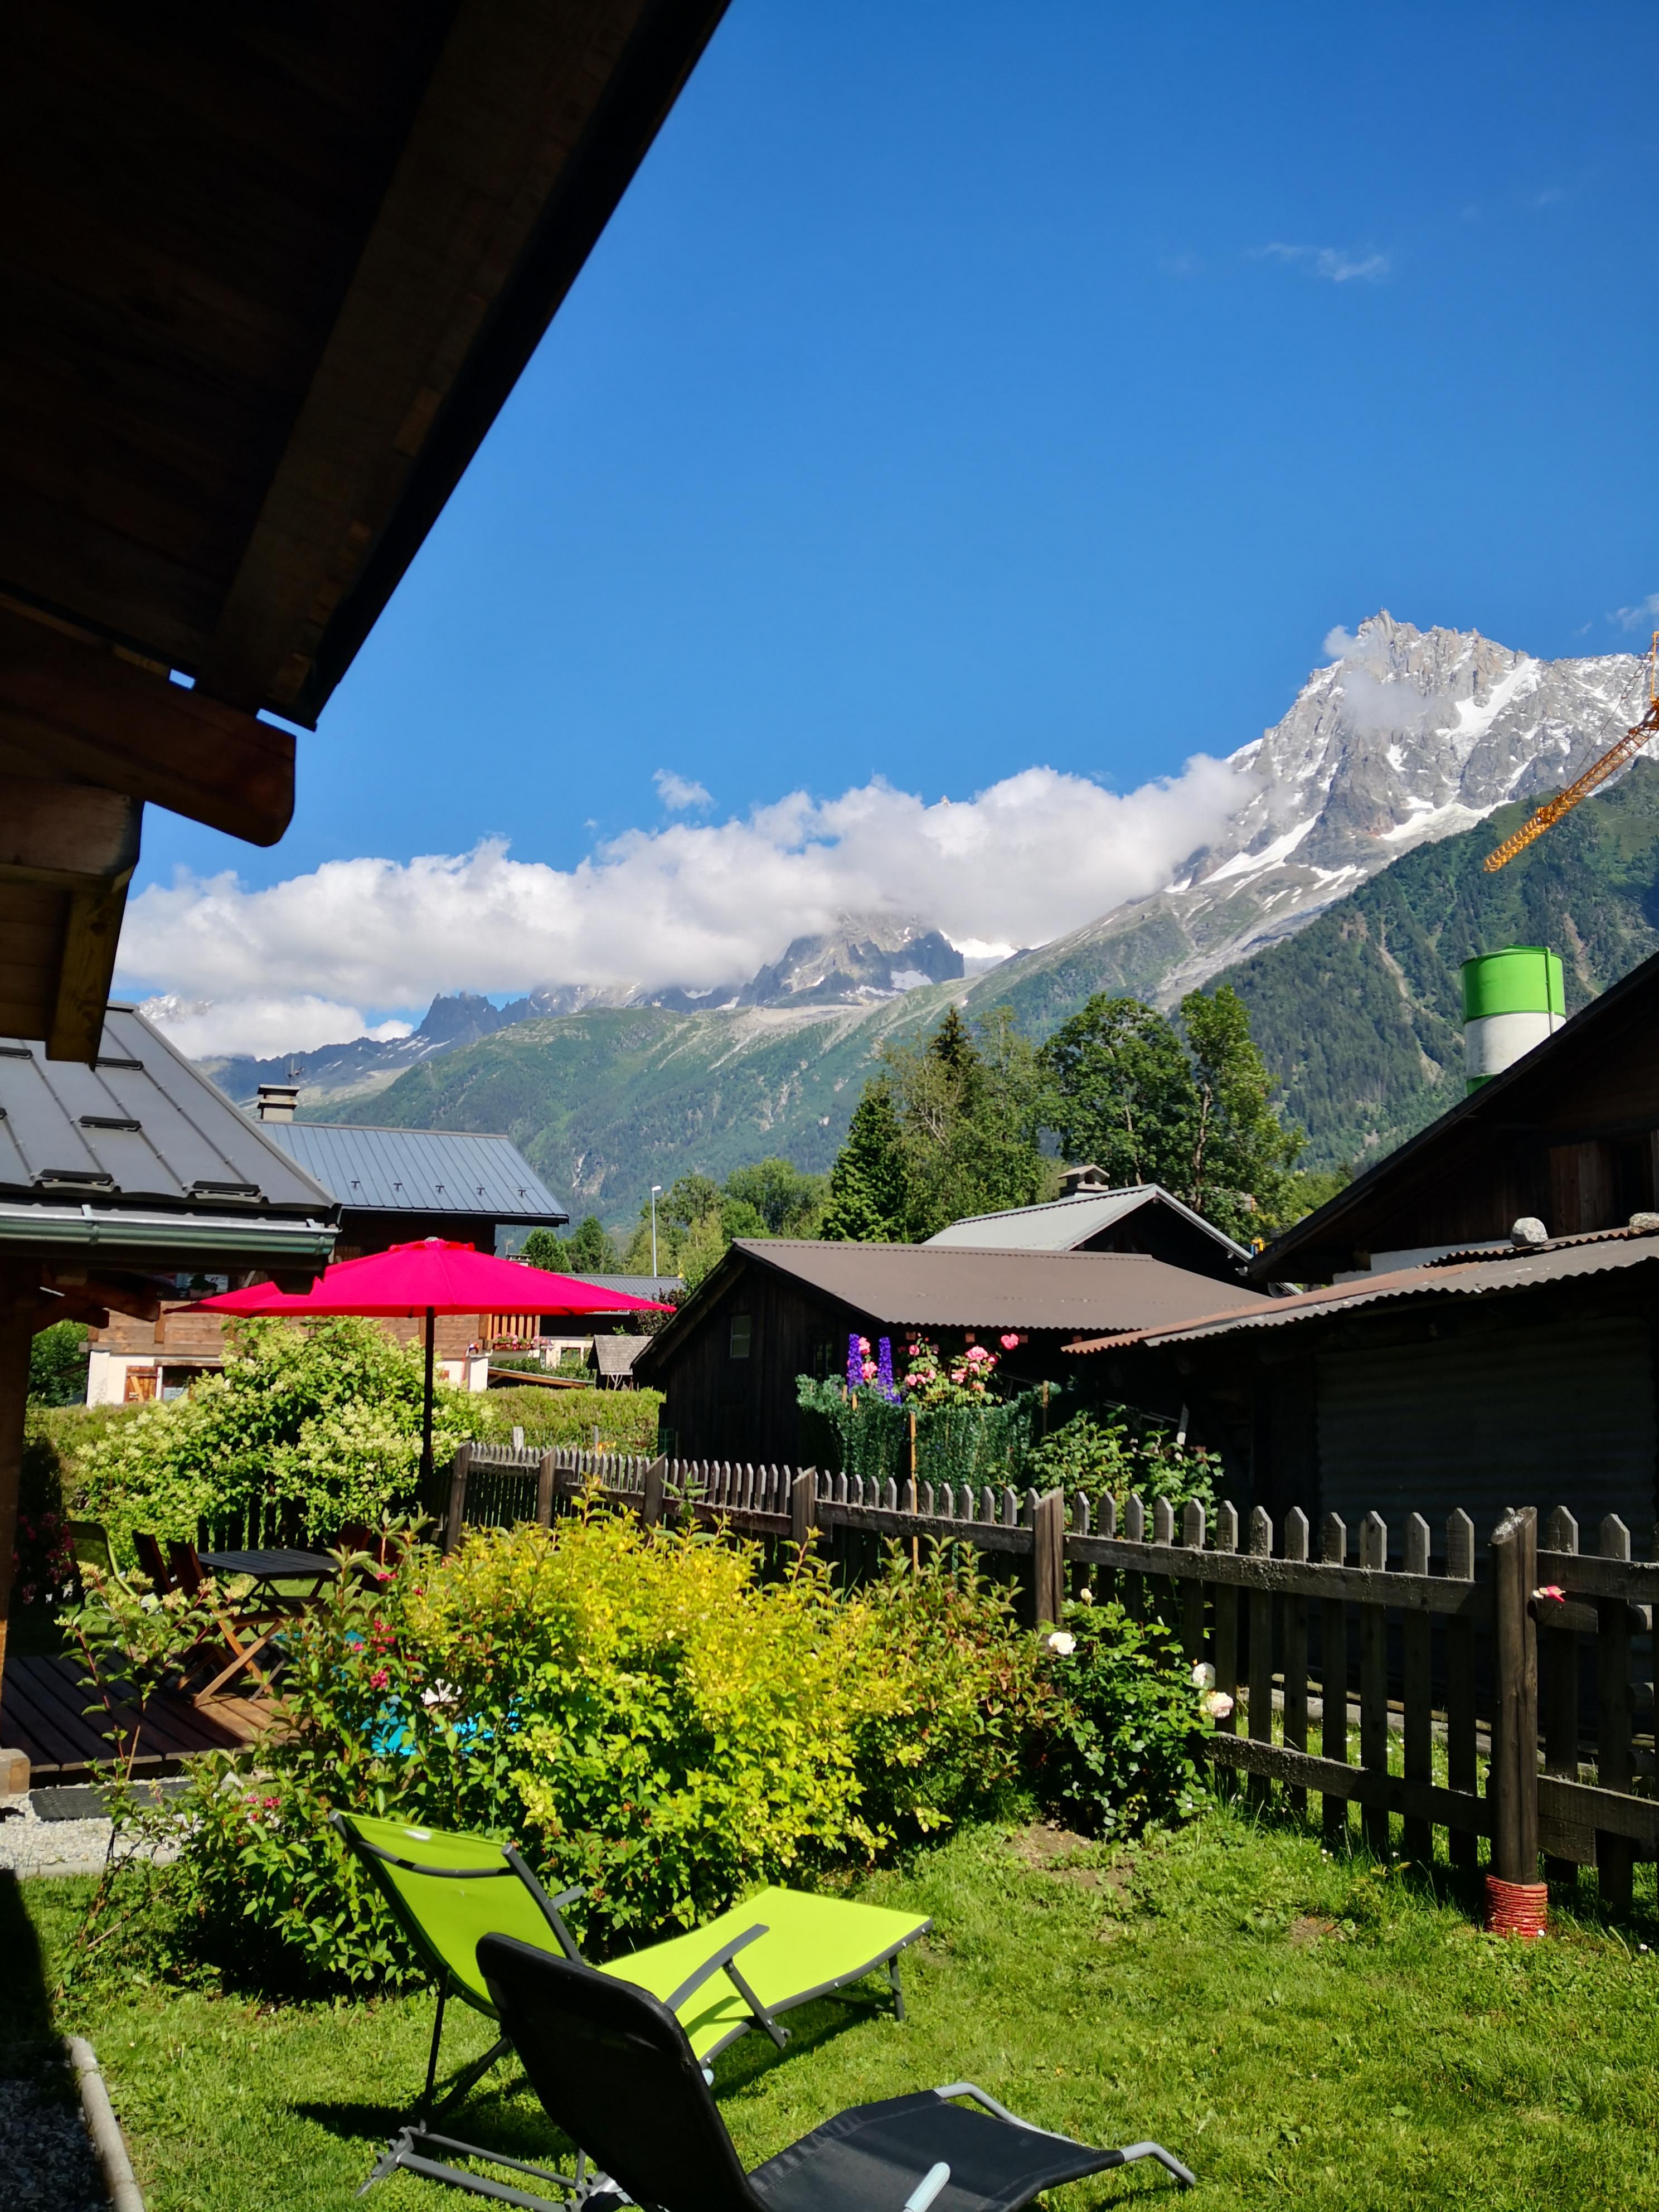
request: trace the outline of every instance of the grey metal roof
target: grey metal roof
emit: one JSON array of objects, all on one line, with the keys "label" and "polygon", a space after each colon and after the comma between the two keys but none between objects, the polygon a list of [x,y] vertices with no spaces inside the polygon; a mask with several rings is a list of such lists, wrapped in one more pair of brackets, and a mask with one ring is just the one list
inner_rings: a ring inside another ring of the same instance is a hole
[{"label": "grey metal roof", "polygon": [[131,1005],[109,1006],[96,1064],[46,1059],[42,1040],[0,1037],[0,1197],[106,1206],[137,1202],[149,1208],[209,1207],[222,1212],[246,1204],[266,1213],[331,1218],[335,1206],[328,1189],[278,1146]]},{"label": "grey metal roof", "polygon": [[899,1326],[999,1328],[1032,1329],[1136,1328],[1196,1318],[1213,1310],[1218,1289],[1213,1279],[1140,1254],[1014,1251],[921,1245],[878,1245],[782,1239],[738,1239],[732,1250],[788,1276],[872,1319]]},{"label": "grey metal roof", "polygon": [[1242,1262],[1251,1255],[1184,1203],[1155,1184],[1073,1194],[1045,1203],[959,1219],[926,1241],[928,1246],[1011,1250],[1073,1250],[1131,1213],[1158,1202],[1173,1210]]},{"label": "grey metal roof", "polygon": [[1066,1350],[1081,1354],[1146,1344],[1176,1345],[1219,1335],[1314,1322],[1377,1304],[1432,1297],[1489,1295],[1613,1272],[1659,1261],[1659,1235],[1624,1229],[1563,1239],[1522,1252],[1476,1254],[1246,1304],[1239,1303],[1190,1321],[1148,1326],[1072,1344]]},{"label": "grey metal roof", "polygon": [[505,1135],[295,1121],[259,1123],[260,1130],[348,1209],[490,1216],[495,1221],[557,1226],[570,1218]]},{"label": "grey metal roof", "polygon": [[562,1273],[569,1273],[572,1279],[609,1291],[659,1303],[666,1300],[670,1293],[683,1288],[683,1279],[678,1276],[655,1276],[649,1274],[611,1273],[578,1273],[566,1270],[556,1270]]}]

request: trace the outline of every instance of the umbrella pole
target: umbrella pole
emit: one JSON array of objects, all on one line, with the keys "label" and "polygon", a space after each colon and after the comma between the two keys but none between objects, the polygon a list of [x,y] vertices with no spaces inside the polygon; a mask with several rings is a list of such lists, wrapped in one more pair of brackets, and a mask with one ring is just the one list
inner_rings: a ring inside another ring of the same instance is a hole
[{"label": "umbrella pole", "polygon": [[429,1502],[434,1467],[433,1452],[433,1428],[435,1309],[428,1305],[426,1310],[422,1441],[421,1468],[421,1484],[423,1504]]}]

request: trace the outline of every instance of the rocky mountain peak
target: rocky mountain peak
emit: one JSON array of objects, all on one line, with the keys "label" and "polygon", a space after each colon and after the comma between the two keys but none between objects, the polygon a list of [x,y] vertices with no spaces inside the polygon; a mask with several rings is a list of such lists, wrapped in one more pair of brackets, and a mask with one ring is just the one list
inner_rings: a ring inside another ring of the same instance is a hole
[{"label": "rocky mountain peak", "polygon": [[1169,1002],[1261,945],[1288,933],[1416,845],[1467,829],[1507,800],[1533,800],[1577,775],[1635,720],[1645,698],[1643,663],[1630,653],[1549,662],[1498,643],[1474,631],[1418,628],[1382,611],[1327,640],[1331,660],[1310,674],[1283,720],[1229,757],[1240,793],[1224,834],[1188,857],[1169,886],[996,971],[1005,988],[1036,966],[1099,962],[1103,984]]}]

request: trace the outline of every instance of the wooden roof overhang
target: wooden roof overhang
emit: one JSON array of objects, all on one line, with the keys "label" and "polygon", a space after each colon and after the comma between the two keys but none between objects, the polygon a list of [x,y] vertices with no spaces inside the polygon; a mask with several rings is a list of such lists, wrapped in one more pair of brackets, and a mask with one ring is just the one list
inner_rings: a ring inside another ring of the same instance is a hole
[{"label": "wooden roof overhang", "polygon": [[0,1031],[43,1037],[53,1058],[94,1057],[146,802],[263,845],[280,839],[294,807],[295,738],[261,714],[313,728],[568,291],[722,14],[726,0],[341,0],[341,5],[121,8],[110,0],[41,0],[0,25],[0,167],[9,219],[0,237]]}]

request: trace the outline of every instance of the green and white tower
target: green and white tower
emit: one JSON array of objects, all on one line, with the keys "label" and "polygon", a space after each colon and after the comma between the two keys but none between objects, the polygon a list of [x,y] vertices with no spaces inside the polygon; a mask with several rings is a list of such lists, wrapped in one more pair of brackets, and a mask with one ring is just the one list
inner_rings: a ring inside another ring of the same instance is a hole
[{"label": "green and white tower", "polygon": [[1462,967],[1466,1063],[1466,1091],[1472,1091],[1551,1036],[1565,1018],[1562,963],[1558,956],[1543,946],[1510,945],[1495,953],[1470,958]]}]

